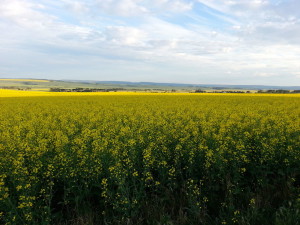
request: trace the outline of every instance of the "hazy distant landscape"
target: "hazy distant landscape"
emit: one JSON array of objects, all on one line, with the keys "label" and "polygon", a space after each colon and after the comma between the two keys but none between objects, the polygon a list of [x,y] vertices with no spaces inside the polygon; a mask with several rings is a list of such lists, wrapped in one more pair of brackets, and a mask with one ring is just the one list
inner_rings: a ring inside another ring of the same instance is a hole
[{"label": "hazy distant landscape", "polygon": [[1,78],[0,81],[0,88],[13,89],[31,90],[42,91],[50,91],[62,89],[68,91],[80,88],[85,89],[99,89],[99,91],[129,91],[152,92],[193,92],[197,91],[214,92],[239,91],[248,92],[254,93],[259,91],[278,90],[284,90],[293,92],[295,90],[300,90],[300,86],[275,86],[253,85],[227,85],[219,84],[221,85],[211,84],[192,84],[170,83],[141,82],[112,81],[103,81],[81,80],[48,80],[26,79],[5,79]]}]

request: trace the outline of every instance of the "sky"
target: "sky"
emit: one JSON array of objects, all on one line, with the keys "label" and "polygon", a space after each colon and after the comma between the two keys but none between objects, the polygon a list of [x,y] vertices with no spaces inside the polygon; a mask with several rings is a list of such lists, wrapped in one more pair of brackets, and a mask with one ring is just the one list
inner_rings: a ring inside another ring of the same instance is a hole
[{"label": "sky", "polygon": [[0,0],[0,78],[30,78],[109,81],[138,81],[201,84],[243,84],[266,85],[300,85],[300,0],[84,0]]}]

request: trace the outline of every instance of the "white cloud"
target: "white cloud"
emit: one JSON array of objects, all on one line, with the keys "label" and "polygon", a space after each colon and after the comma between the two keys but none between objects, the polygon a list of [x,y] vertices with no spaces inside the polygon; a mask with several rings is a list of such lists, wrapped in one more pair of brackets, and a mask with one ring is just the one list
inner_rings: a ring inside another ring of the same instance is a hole
[{"label": "white cloud", "polygon": [[[251,11],[255,11],[267,6],[270,2],[267,0],[199,0],[197,1],[208,6],[218,11],[220,11],[224,13],[231,13],[241,15],[239,16],[246,15]],[[242,10],[245,13],[241,14]]]},{"label": "white cloud", "polygon": [[149,5],[153,5],[157,8],[169,11],[178,12],[183,12],[191,10],[193,7],[193,2],[190,1],[188,2],[180,0],[154,0],[150,1]]},{"label": "white cloud", "polygon": [[97,0],[96,3],[100,11],[120,16],[130,17],[133,16],[141,16],[154,15],[158,13],[173,12],[183,12],[191,10],[193,8],[193,4],[191,1],[187,2],[183,0]]},{"label": "white cloud", "polygon": [[271,73],[261,72],[257,72],[259,73],[255,73],[254,76],[261,77],[275,77],[279,75],[277,74]]},{"label": "white cloud", "polygon": [[72,11],[76,13],[83,14],[83,13],[87,13],[91,10],[89,10],[89,6],[83,2],[70,0],[63,0],[65,3],[66,7],[70,9]]},{"label": "white cloud", "polygon": [[40,27],[44,25],[48,25],[55,17],[55,16],[46,15],[38,11],[44,8],[44,6],[40,4],[24,0],[2,0],[0,6],[0,18],[2,18],[21,26],[28,27]]},{"label": "white cloud", "polygon": [[117,45],[130,46],[136,46],[134,47],[143,46],[144,44],[144,39],[146,38],[147,34],[141,30],[136,28],[131,27],[117,26],[109,26],[111,27],[107,27],[104,33],[106,41],[110,42]]},{"label": "white cloud", "polygon": [[143,6],[139,4],[140,0],[98,0],[97,3],[97,7],[98,5],[99,9],[107,13],[112,13],[116,15],[123,16],[135,16],[143,14],[148,13],[148,10]]}]

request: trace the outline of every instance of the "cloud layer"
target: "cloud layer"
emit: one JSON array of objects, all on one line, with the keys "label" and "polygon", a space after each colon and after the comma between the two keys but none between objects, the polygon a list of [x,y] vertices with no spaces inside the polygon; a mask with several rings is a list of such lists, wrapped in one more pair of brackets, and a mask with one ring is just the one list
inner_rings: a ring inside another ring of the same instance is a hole
[{"label": "cloud layer", "polygon": [[62,0],[0,0],[0,73],[0,77],[32,77],[58,79],[126,80],[133,81],[180,82],[191,83],[255,84],[290,85],[300,85],[299,73],[300,69],[299,57],[300,53],[300,15],[299,10],[300,2],[295,0],[284,1],[266,0],[92,0],[83,1]]}]

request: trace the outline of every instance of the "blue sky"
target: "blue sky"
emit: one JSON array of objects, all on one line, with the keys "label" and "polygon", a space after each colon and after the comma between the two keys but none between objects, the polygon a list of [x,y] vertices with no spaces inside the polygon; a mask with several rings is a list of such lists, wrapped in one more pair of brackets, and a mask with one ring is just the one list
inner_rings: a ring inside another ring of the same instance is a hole
[{"label": "blue sky", "polygon": [[57,79],[142,81],[188,83],[201,84],[251,84],[274,85],[300,85],[300,1],[296,0],[88,0],[84,1],[68,0],[0,0],[0,78],[30,78]]}]

